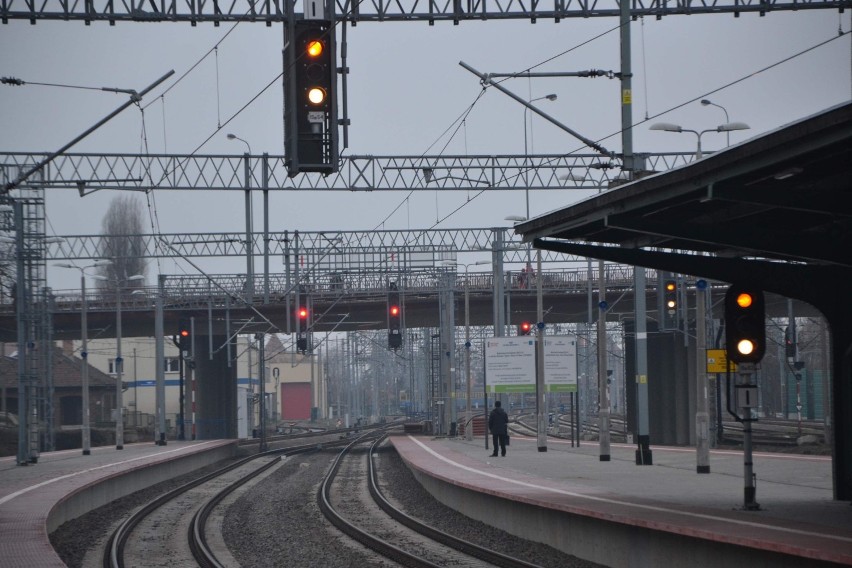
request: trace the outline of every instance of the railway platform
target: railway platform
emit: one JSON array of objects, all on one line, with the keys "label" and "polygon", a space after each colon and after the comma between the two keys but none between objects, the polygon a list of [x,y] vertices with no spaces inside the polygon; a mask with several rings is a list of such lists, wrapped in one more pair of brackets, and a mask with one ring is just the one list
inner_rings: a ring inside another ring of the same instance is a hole
[{"label": "railway platform", "polygon": [[481,436],[472,441],[416,435],[391,436],[392,443],[418,479],[438,500],[470,517],[525,538],[546,543],[565,552],[610,567],[688,566],[693,567],[785,567],[852,565],[852,509],[849,502],[833,501],[831,457],[755,452],[754,463],[759,511],[744,511],[743,452],[711,450],[709,474],[696,474],[696,450],[684,447],[652,447],[654,465],[636,466],[634,445],[611,444],[610,461],[601,461],[598,442],[585,442],[574,448],[569,441],[548,438],[547,451],[539,451],[536,438],[513,436],[506,457],[492,457]]},{"label": "railway platform", "polygon": [[214,440],[210,441],[171,442],[166,446],[158,446],[150,443],[128,444],[119,452],[113,446],[92,448],[90,456],[83,456],[80,449],[42,453],[36,465],[18,466],[15,457],[0,458],[0,565],[5,568],[20,567],[59,568],[65,566],[50,544],[48,534],[65,522],[121,497],[168,479],[216,462],[236,453],[236,440]]}]

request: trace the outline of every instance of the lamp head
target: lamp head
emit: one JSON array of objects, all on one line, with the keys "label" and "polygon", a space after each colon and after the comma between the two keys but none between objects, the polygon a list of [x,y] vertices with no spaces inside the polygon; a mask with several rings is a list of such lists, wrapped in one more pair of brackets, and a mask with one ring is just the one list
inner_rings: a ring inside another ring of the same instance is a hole
[{"label": "lamp head", "polygon": [[660,122],[654,124],[650,126],[649,130],[655,130],[673,132],[677,132],[679,133],[683,131],[683,128],[679,125],[671,123]]},{"label": "lamp head", "polygon": [[550,95],[546,95],[545,98],[550,101],[553,101],[557,99],[557,94],[548,94]]},{"label": "lamp head", "polygon": [[232,133],[229,133],[225,136],[230,140],[234,140],[238,137],[236,135]]},{"label": "lamp head", "polygon": [[717,131],[722,132],[726,132],[733,131],[750,129],[749,125],[743,122],[732,122],[721,125],[717,128]]},{"label": "lamp head", "polygon": [[709,99],[703,99],[699,102],[704,106],[707,106],[713,104]]}]

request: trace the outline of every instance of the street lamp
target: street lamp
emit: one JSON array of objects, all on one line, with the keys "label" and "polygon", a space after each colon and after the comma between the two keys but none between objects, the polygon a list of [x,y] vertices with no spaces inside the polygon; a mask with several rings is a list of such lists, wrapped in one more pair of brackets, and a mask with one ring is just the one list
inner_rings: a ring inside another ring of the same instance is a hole
[{"label": "street lamp", "polygon": [[[246,261],[246,295],[244,299],[249,306],[253,303],[254,287],[254,261],[252,241],[253,227],[253,204],[251,190],[251,175],[250,156],[252,153],[251,145],[245,140],[232,133],[226,135],[229,140],[237,140],[243,142],[249,151],[244,156],[245,219],[246,235],[245,243]],[[264,217],[265,226],[268,224],[266,201],[268,197],[268,191],[264,188],[264,204],[265,208]],[[268,245],[268,241],[264,241],[265,252]],[[264,273],[268,276],[268,265]],[[265,253],[263,258],[267,259],[268,255]],[[268,281],[264,288],[268,287]]]},{"label": "street lamp", "polygon": [[[455,261],[444,261],[444,265],[459,266],[465,266],[464,296],[465,314],[465,351],[466,355],[465,360],[466,389],[467,393],[466,402],[466,414],[468,421],[470,421],[472,414],[471,402],[472,396],[472,383],[470,369],[470,351],[471,347],[469,317],[469,277],[468,270],[471,265],[480,265],[491,264],[491,261],[482,260],[471,263],[459,263]],[[465,438],[468,442],[473,440],[473,434],[472,421],[465,429]]]},{"label": "street lamp", "polygon": [[[703,99],[699,102],[704,106],[714,106],[722,109],[725,115],[725,124],[730,123],[729,115],[725,107],[721,105],[714,103],[708,99]],[[731,145],[730,144],[730,133],[726,131],[727,142],[727,146]]]},{"label": "street lamp", "polygon": [[[528,155],[527,126],[527,113],[530,107],[524,106],[523,122],[524,130],[524,155],[525,159],[524,168],[524,176],[526,188],[525,190],[526,206],[526,217],[528,220],[530,216],[529,197],[529,190],[527,176],[527,159]],[[528,102],[531,103],[541,100],[555,101],[557,98],[557,94],[549,94],[544,96],[532,99]],[[532,135],[532,123],[530,123],[530,135]]]},{"label": "street lamp", "polygon": [[[117,296],[116,294],[116,356],[114,365],[116,376],[116,450],[123,450],[123,442],[124,434],[123,430],[122,393],[122,379],[123,361],[121,349],[122,329],[121,298],[121,293],[122,285],[132,281],[144,280],[146,276],[139,274],[115,280]],[[92,277],[103,281],[110,281],[107,277],[95,275]]]},{"label": "street lamp", "polygon": [[90,415],[89,404],[89,381],[87,355],[87,306],[85,273],[86,269],[113,264],[108,260],[97,260],[92,264],[81,267],[66,263],[55,264],[56,267],[75,269],[80,270],[81,286],[81,368],[82,390],[82,455],[91,455]]},{"label": "street lamp", "polygon": [[650,130],[655,130],[680,133],[685,132],[691,132],[697,136],[697,146],[696,159],[702,159],[701,136],[708,132],[726,132],[750,129],[750,126],[742,122],[737,122],[722,124],[716,128],[699,131],[689,129],[685,129],[679,125],[671,123],[660,122],[650,126]]},{"label": "street lamp", "polygon": [[248,153],[251,154],[253,153],[251,149],[250,144],[245,140],[239,137],[232,133],[229,133],[225,136],[230,140],[237,140],[242,142],[246,145],[248,149]]}]

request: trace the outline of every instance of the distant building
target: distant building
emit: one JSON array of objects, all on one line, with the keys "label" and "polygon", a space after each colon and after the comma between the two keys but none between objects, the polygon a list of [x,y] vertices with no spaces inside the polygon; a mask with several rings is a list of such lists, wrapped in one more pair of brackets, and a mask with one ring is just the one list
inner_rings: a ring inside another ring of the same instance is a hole
[{"label": "distant building", "polygon": [[[53,379],[53,395],[51,401],[53,409],[53,425],[55,429],[82,425],[82,360],[57,345],[52,355]],[[90,365],[89,370],[90,417],[91,423],[112,421],[111,412],[115,404],[115,379]],[[18,415],[18,361],[16,351],[11,354],[0,357],[0,412]]]},{"label": "distant building", "polygon": [[[284,345],[277,335],[267,335],[265,348],[266,368],[264,391],[266,395],[266,415],[270,429],[281,420],[306,420],[314,417],[322,418],[326,400],[318,353],[313,356],[298,354]],[[122,338],[122,353],[124,364],[122,379],[124,386],[125,423],[129,426],[152,424],[156,413],[156,384],[155,343],[153,338]],[[248,437],[259,422],[259,353],[257,341],[249,336],[238,336],[236,344],[231,350],[236,361],[239,396],[238,411],[240,437]],[[168,438],[175,437],[179,414],[180,370],[180,353],[169,337],[164,340],[165,394],[165,414]],[[89,363],[111,379],[114,391],[116,343],[114,339],[89,339]],[[188,379],[184,370],[185,406],[184,426],[187,438],[191,429],[192,384]],[[68,349],[79,348],[79,341],[67,342]]]}]

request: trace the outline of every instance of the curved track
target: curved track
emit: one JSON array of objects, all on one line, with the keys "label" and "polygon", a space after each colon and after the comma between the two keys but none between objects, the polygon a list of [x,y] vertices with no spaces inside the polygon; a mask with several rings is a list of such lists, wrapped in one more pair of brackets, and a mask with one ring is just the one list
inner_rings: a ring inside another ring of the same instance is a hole
[{"label": "curved track", "polygon": [[[384,437],[365,436],[346,447],[338,456],[318,491],[317,498],[320,509],[337,528],[362,544],[403,566],[418,568],[433,568],[441,566],[499,566],[507,568],[531,568],[535,565],[491,551],[478,545],[443,532],[420,522],[393,506],[383,495],[378,484],[374,453]],[[367,453],[362,450],[366,438],[375,439]]]},{"label": "curved track", "polygon": [[[178,533],[182,522],[178,517],[186,516],[188,510],[196,509],[185,533],[187,537],[182,543],[173,543],[179,548],[187,547],[186,558],[175,559],[176,564],[193,560],[201,567],[221,567],[222,565],[208,544],[205,534],[205,524],[216,505],[230,493],[281,462],[281,457],[317,450],[318,442],[269,451],[246,457],[164,494],[145,505],[124,521],[111,535],[104,550],[102,565],[106,568],[120,568],[133,565],[144,565],[145,541],[151,539],[151,530],[145,528],[144,523],[151,523],[155,534]],[[178,512],[158,511],[167,507],[176,507]],[[331,441],[325,445],[340,445],[341,441]],[[137,536],[135,531],[144,533]],[[163,546],[158,541],[155,546]]]}]

